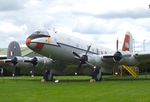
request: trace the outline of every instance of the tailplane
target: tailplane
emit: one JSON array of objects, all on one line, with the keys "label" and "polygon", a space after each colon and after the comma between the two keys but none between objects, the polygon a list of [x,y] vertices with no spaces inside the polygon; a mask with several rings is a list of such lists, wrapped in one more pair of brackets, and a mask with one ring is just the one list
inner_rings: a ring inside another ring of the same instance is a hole
[{"label": "tailplane", "polygon": [[124,42],[122,47],[122,51],[128,51],[132,53],[133,51],[133,40],[132,36],[130,32],[127,32],[125,36]]},{"label": "tailplane", "polygon": [[9,44],[7,52],[7,58],[10,59],[14,58],[16,56],[21,56],[21,50],[19,45],[18,42],[14,41],[13,41]]}]

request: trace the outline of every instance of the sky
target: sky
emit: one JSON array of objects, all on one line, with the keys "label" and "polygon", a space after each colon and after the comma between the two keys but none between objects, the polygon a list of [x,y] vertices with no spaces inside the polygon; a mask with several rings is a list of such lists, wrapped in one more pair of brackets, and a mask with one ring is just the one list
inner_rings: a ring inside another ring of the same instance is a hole
[{"label": "sky", "polygon": [[115,47],[117,37],[119,40],[119,48],[121,49],[123,39],[128,30],[133,36],[135,44],[135,51],[143,51],[143,45],[145,45],[145,50],[150,52],[150,10],[148,5],[150,4],[150,0],[0,0],[0,48],[5,48],[8,46],[9,42],[15,40],[19,42],[21,46],[25,45],[25,40],[33,31],[41,29],[47,29],[51,30],[54,29],[58,32],[63,32],[74,36],[81,37],[87,40],[90,40],[102,46],[107,47],[112,49],[116,49]]}]

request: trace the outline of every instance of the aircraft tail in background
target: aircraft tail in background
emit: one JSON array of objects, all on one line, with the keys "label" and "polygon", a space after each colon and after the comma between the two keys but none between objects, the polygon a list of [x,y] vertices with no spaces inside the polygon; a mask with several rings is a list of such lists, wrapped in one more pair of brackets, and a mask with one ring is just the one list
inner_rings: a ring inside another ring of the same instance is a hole
[{"label": "aircraft tail in background", "polygon": [[21,56],[21,49],[18,43],[19,42],[13,41],[9,44],[7,52],[7,58],[10,59],[14,58],[16,56]]},{"label": "aircraft tail in background", "polygon": [[130,32],[127,32],[125,36],[124,41],[122,48],[122,51],[128,51],[132,53],[133,51],[133,40],[132,36]]}]

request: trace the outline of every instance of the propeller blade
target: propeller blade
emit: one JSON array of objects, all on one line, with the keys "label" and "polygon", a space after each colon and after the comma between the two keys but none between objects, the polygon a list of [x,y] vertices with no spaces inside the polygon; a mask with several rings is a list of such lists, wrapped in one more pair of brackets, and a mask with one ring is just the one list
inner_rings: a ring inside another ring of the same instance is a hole
[{"label": "propeller blade", "polygon": [[31,77],[34,77],[35,71],[35,65],[33,65],[32,70]]},{"label": "propeller blade", "polygon": [[76,72],[77,74],[82,66],[82,62],[80,62],[79,66],[77,68],[77,72]]},{"label": "propeller blade", "polygon": [[87,47],[89,48],[87,49],[85,55],[79,56],[81,55],[79,55],[75,52],[73,52],[74,55],[79,58],[80,62],[79,66],[77,68],[77,73],[75,74],[77,74],[82,66],[82,64],[87,64],[93,67],[94,68],[95,68],[97,67],[92,64],[88,62],[88,58],[87,54],[89,51],[91,47],[91,45]]},{"label": "propeller blade", "polygon": [[75,52],[72,53],[77,57],[80,58],[80,56]]},{"label": "propeller blade", "polygon": [[91,47],[91,46],[92,45],[88,46],[88,48],[85,54],[86,56],[89,51]]},{"label": "propeller blade", "polygon": [[14,78],[16,71],[16,65],[14,65],[12,75]]},{"label": "propeller blade", "polygon": [[116,51],[118,51],[118,49],[119,43],[117,42],[119,42],[117,37],[116,46]]}]

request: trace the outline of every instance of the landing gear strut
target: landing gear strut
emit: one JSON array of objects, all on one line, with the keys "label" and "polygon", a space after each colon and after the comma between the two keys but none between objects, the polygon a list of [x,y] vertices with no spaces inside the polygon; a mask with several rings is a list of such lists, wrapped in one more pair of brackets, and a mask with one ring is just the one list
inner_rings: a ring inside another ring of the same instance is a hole
[{"label": "landing gear strut", "polygon": [[52,72],[49,70],[45,70],[43,78],[45,81],[53,81],[54,80],[53,77],[54,76]]},{"label": "landing gear strut", "polygon": [[102,76],[101,67],[100,69],[96,68],[95,67],[92,73],[92,79],[94,79],[96,81],[101,81],[102,80]]}]

